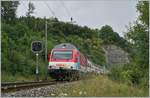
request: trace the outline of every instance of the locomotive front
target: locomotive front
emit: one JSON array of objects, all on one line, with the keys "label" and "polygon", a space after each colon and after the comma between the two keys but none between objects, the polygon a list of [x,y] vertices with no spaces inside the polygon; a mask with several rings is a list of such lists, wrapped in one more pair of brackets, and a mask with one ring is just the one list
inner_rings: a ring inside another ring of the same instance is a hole
[{"label": "locomotive front", "polygon": [[53,49],[51,53],[51,55],[49,61],[49,67],[48,68],[49,70],[53,69],[57,70],[58,69],[65,69],[68,70],[66,69],[70,70],[68,69],[73,70],[77,70],[79,66],[78,65],[77,61],[78,61],[76,57],[76,51],[72,49]]},{"label": "locomotive front", "polygon": [[78,71],[80,69],[79,56],[79,52],[76,48],[76,47],[70,44],[62,44],[55,46],[52,50],[48,57],[48,61],[49,63],[48,67],[48,71],[51,76],[54,76],[54,78],[60,76],[61,74],[61,77],[66,76],[66,74],[74,71]]}]

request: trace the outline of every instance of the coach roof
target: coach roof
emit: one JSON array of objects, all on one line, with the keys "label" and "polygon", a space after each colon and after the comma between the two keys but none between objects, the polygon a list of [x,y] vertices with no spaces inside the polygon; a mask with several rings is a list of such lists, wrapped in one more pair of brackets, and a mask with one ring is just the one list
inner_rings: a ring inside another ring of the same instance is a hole
[{"label": "coach roof", "polygon": [[77,49],[75,46],[69,43],[63,43],[61,44],[57,45],[53,48],[55,49],[56,48],[62,48],[73,49]]}]

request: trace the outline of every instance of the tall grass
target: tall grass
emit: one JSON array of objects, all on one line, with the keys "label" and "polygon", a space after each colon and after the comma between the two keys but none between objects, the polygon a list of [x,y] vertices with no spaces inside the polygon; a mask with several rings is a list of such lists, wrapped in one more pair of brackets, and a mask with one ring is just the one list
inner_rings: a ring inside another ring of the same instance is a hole
[{"label": "tall grass", "polygon": [[[125,84],[119,83],[117,83],[111,80],[105,76],[97,76],[92,79],[84,80],[77,82],[76,82],[71,85],[64,86],[59,88],[58,92],[56,92],[55,96],[69,96],[73,97],[86,96],[86,97],[88,96],[92,97],[90,96],[97,96],[101,97],[102,96],[107,97],[111,97],[118,96],[116,97],[124,96],[128,97],[130,96],[134,97],[132,96],[148,96],[148,90],[136,87],[137,86],[130,86]],[[51,94],[50,95],[51,97]]]},{"label": "tall grass", "polygon": [[[18,73],[14,75],[10,74],[11,73],[2,72],[1,75],[1,82],[17,82],[30,81],[36,81],[36,75],[23,75]],[[39,80],[45,80],[45,75],[41,74],[43,75],[39,75]],[[51,80],[52,78],[48,76],[48,78],[46,79]]]}]

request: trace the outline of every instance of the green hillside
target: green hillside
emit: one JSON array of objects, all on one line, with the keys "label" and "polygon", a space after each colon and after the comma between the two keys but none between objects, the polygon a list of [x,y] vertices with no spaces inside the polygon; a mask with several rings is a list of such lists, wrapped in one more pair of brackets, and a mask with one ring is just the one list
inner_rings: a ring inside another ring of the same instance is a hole
[{"label": "green hillside", "polygon": [[[134,24],[128,26],[128,31],[126,32],[124,37],[120,37],[117,32],[115,32],[111,26],[107,25],[100,27],[97,29],[92,29],[86,26],[82,26],[74,24],[67,22],[59,21],[59,19],[51,17],[49,18],[37,18],[29,14],[23,17],[16,17],[16,10],[19,4],[19,1],[2,1],[1,16],[1,73],[2,79],[1,77],[2,82],[7,81],[29,80],[32,80],[35,74],[36,61],[35,54],[31,50],[31,42],[37,40],[42,42],[45,47],[45,22],[48,21],[48,52],[50,52],[53,47],[58,44],[66,42],[67,43],[71,43],[75,45],[80,51],[92,61],[97,64],[101,66],[107,65],[106,63],[104,51],[102,50],[102,46],[108,44],[113,44],[118,46],[129,53],[130,63],[123,66],[118,65],[114,65],[110,71],[109,78],[115,81],[124,82],[130,85],[136,85],[141,86],[147,89],[148,87],[148,82],[149,78],[148,76],[149,62],[148,58],[149,58],[149,17],[149,3],[146,1],[139,1],[136,7],[139,14],[138,18]],[[47,67],[45,63],[45,56],[44,47],[43,52],[39,54],[40,75],[43,79],[47,71]],[[29,12],[30,14],[30,9]]]},{"label": "green hillside", "polygon": [[[107,25],[102,27],[103,32],[106,31],[106,32],[105,36],[100,36],[103,35],[100,30],[95,29],[91,29],[86,26],[83,27],[81,26],[66,22],[59,21],[57,18],[51,18],[47,19],[43,18],[36,18],[32,16],[27,16],[25,17],[21,17],[17,18],[16,16],[15,20],[11,21],[2,18],[2,29],[1,27],[2,33],[2,75],[4,71],[5,72],[15,75],[17,73],[24,75],[27,75],[34,74],[35,68],[35,56],[36,55],[31,52],[31,45],[32,41],[39,40],[37,41],[42,41],[43,45],[45,46],[45,23],[47,20],[48,24],[48,32],[47,36],[48,35],[47,39],[48,39],[47,46],[48,52],[50,52],[53,47],[58,44],[63,43],[71,43],[75,45],[82,53],[95,63],[101,65],[102,67],[105,63],[106,65],[105,59],[104,52],[102,49],[102,45],[106,43],[112,43],[124,47],[126,46],[124,46],[127,41],[126,41],[115,32],[113,30],[110,26]],[[44,47],[43,51],[40,55],[40,74],[44,74],[45,70],[46,70],[45,65],[45,47]],[[108,34],[107,35],[107,30],[110,33]],[[98,34],[100,35],[98,39]],[[113,36],[109,35],[110,34],[114,35]],[[7,3],[6,1],[4,4]]]}]

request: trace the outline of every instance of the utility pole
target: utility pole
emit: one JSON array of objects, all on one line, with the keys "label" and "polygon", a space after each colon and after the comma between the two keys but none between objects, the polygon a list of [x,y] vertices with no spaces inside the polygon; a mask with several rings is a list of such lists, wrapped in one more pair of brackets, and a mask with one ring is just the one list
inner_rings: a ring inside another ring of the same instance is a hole
[{"label": "utility pole", "polygon": [[105,66],[105,64],[103,67],[103,74],[105,74],[105,69],[106,71]]},{"label": "utility pole", "polygon": [[46,73],[45,79],[47,80],[48,74],[48,69],[47,71],[48,66],[47,59],[47,28],[48,30],[47,24],[58,23],[56,22],[52,22],[48,23],[46,17],[45,18],[45,61]]},{"label": "utility pole", "polygon": [[39,71],[38,58],[39,53],[43,51],[42,50],[43,46],[41,41],[33,41],[31,44],[31,51],[36,54],[36,80],[39,81]]},{"label": "utility pole", "polygon": [[98,35],[97,36],[99,40],[99,32],[97,32]]},{"label": "utility pole", "polygon": [[48,72],[47,67],[47,19],[45,22],[45,61],[46,73],[46,81],[47,79],[47,73],[48,75],[47,70]]}]

